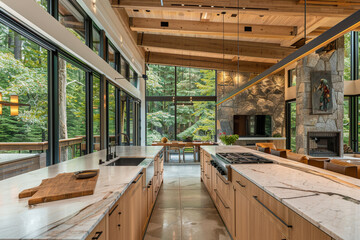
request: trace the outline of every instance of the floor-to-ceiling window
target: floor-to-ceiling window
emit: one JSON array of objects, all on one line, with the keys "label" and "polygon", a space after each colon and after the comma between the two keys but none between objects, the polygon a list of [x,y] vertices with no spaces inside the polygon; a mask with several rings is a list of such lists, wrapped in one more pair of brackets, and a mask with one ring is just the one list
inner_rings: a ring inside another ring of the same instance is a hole
[{"label": "floor-to-ceiling window", "polygon": [[146,83],[147,129],[147,143],[148,145],[155,141],[159,141],[162,137],[166,137],[171,140],[199,140],[206,141],[215,140],[216,130],[215,132],[216,110],[216,71],[190,68],[155,65],[148,65],[148,72],[147,70],[148,79]]},{"label": "floor-to-ceiling window", "polygon": [[93,127],[93,151],[99,151],[100,149],[100,129],[101,125],[100,124],[100,107],[101,109],[100,102],[100,78],[101,77],[96,74],[93,78]]},{"label": "floor-to-ceiling window", "polygon": [[116,143],[115,141],[116,127],[116,92],[117,90],[115,86],[109,83],[108,84],[108,126],[109,144],[110,142],[113,147]]},{"label": "floor-to-ceiling window", "polygon": [[[42,166],[46,163],[46,147],[41,147],[48,139],[48,80],[48,60],[47,62],[48,51],[36,43],[0,23],[0,143],[2,150],[0,153],[0,162],[14,160],[27,156],[33,155],[40,158]],[[37,142],[39,147],[29,144]]]},{"label": "floor-to-ceiling window", "polygon": [[58,76],[59,82],[59,128],[60,150],[60,161],[65,161],[82,155],[86,148],[86,80],[86,72],[78,66],[62,57],[59,57],[59,72]]}]

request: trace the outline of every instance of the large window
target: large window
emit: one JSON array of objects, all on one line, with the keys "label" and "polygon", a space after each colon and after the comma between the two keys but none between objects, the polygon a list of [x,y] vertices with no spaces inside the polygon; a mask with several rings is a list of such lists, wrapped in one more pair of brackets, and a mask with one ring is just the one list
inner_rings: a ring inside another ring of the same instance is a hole
[{"label": "large window", "polygon": [[351,80],[351,32],[350,32],[346,34],[344,36],[344,80]]},{"label": "large window", "polygon": [[[48,70],[47,57],[48,51],[40,46],[0,23],[0,130],[0,145],[3,145],[0,154],[0,161],[18,160],[25,157],[32,157],[39,161],[41,166],[44,166],[46,162],[46,149],[39,150],[37,147],[28,143],[36,143],[40,146],[48,140],[48,107],[47,103],[48,95]],[[7,173],[5,168],[4,176],[9,177],[16,173],[16,168]],[[16,143],[12,147],[3,143]],[[15,104],[25,104],[19,106]],[[24,165],[24,170],[28,167]]]},{"label": "large window", "polygon": [[216,71],[190,68],[166,66],[154,65],[148,65],[148,69],[147,74],[149,78],[146,83],[147,117],[147,143],[148,145],[155,141],[159,141],[162,137],[166,137],[171,140],[199,140],[206,141],[215,140],[216,134],[215,126],[216,110]]},{"label": "large window", "polygon": [[286,126],[287,124],[286,130],[287,128],[286,133],[287,149],[291,149],[294,152],[296,152],[296,101],[291,101],[286,103]]},{"label": "large window", "polygon": [[109,83],[108,84],[108,127],[109,141],[113,147],[116,143],[115,141],[116,125],[116,103],[115,99],[116,93],[117,90],[115,86]]},{"label": "large window", "polygon": [[121,145],[130,145],[129,132],[129,119],[130,117],[128,112],[129,110],[129,96],[123,91],[121,91],[120,102],[120,131],[122,135],[121,136]]},{"label": "large window", "polygon": [[86,94],[85,90],[86,82],[86,75],[85,71],[61,57],[59,59],[59,127],[60,149],[60,161],[65,161],[83,155],[86,149]]},{"label": "large window", "polygon": [[192,140],[196,140],[207,141],[215,139],[215,133],[216,135],[215,126],[215,107],[216,103],[213,101],[194,101],[192,105],[181,105],[181,101],[177,106],[176,111],[177,115],[177,140],[187,140],[189,137]]},{"label": "large window", "polygon": [[164,66],[160,65],[148,65],[149,70],[147,72],[148,80],[146,83],[146,96],[174,96],[175,94],[175,67]]},{"label": "large window", "polygon": [[100,30],[95,26],[93,26],[92,31],[92,47],[93,51],[99,55],[100,55],[101,43],[101,37]]},{"label": "large window", "polygon": [[177,67],[176,70],[177,79],[176,84],[176,96],[215,96],[215,76],[216,72],[213,70],[206,70],[191,68]]},{"label": "large window", "polygon": [[148,101],[147,104],[147,145],[151,145],[152,142],[161,140],[162,137],[165,137],[169,139],[175,139],[175,106],[172,101]]},{"label": "large window", "polygon": [[98,75],[94,75],[93,80],[93,141],[94,145],[93,147],[93,151],[97,151],[100,150],[100,102],[100,79]]},{"label": "large window", "polygon": [[107,59],[108,57],[108,63],[115,69],[117,69],[116,64],[116,51],[112,44],[109,43],[108,46],[108,54]]},{"label": "large window", "polygon": [[61,24],[62,24],[79,39],[83,42],[85,43],[86,41],[85,18],[86,20],[85,14],[82,13],[74,0],[59,0],[59,20]]}]

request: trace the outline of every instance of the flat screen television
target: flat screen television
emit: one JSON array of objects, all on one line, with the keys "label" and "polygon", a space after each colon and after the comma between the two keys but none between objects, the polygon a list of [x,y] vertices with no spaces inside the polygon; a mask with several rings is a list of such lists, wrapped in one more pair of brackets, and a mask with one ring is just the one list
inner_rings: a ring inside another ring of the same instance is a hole
[{"label": "flat screen television", "polygon": [[272,119],[270,115],[234,115],[234,134],[237,134],[241,137],[271,137],[272,133]]}]

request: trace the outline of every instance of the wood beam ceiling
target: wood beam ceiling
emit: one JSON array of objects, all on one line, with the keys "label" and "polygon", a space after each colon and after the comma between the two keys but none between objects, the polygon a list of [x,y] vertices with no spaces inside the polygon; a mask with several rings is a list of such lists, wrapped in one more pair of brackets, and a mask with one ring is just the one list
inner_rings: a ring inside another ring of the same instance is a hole
[{"label": "wood beam ceiling", "polygon": [[[182,11],[205,12],[214,12],[218,13],[222,11],[237,13],[237,1],[217,0],[166,0],[162,6],[160,0],[111,0],[112,6],[115,7],[123,7],[123,8],[155,10],[161,9],[165,11]],[[242,0],[240,3],[240,13],[267,14],[298,16],[303,16],[303,3],[296,0],[259,0],[255,1],[251,0]],[[360,0],[346,1],[337,1],[334,5],[332,1],[313,1],[309,0],[309,2],[313,2],[313,4],[309,4],[307,10],[308,16],[339,17],[346,17],[350,15],[360,8],[359,4]],[[316,2],[331,3],[323,7],[325,5],[320,5]],[[344,2],[347,4],[340,4],[340,2]]]},{"label": "wood beam ceiling", "polygon": [[132,31],[145,32],[177,33],[186,34],[211,35],[223,36],[223,27],[225,36],[237,36],[239,29],[239,34],[243,37],[254,37],[269,38],[292,39],[296,35],[297,27],[285,26],[264,25],[250,24],[240,24],[239,26],[235,23],[227,23],[211,22],[192,21],[176,20],[154,19],[140,18],[130,18],[130,27]]},{"label": "wood beam ceiling", "polygon": [[273,64],[242,61],[239,62],[239,70],[238,67],[238,63],[231,60],[205,57],[189,56],[161,53],[145,52],[145,59],[146,63],[153,64],[176,66],[190,67],[206,69],[210,69],[232,71],[249,72],[256,73],[260,73],[271,67]]},{"label": "wood beam ceiling", "polygon": [[240,60],[244,60],[258,62],[262,62],[275,63],[287,56],[291,53],[295,51],[295,49],[291,48],[282,47],[276,44],[251,42],[244,42],[246,41],[239,42],[231,40],[225,40],[223,46],[223,40],[217,39],[186,37],[162,35],[150,34],[138,34],[138,45],[146,49],[158,51],[159,50],[163,53],[181,54],[184,50],[183,54],[190,55],[189,52],[193,55],[205,56],[215,58],[222,58],[224,53],[227,58],[233,58],[237,59],[238,53],[240,54]]}]

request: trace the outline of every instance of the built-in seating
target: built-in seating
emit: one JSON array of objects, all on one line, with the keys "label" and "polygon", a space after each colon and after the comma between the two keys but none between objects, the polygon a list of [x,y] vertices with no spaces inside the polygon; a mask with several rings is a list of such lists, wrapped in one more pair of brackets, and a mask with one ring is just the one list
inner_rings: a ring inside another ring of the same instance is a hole
[{"label": "built-in seating", "polygon": [[257,150],[262,152],[270,154],[271,151],[269,147],[257,147]]},{"label": "built-in seating", "polygon": [[330,162],[330,164],[325,164],[325,169],[336,172],[344,174],[348,176],[350,176],[355,177],[360,179],[360,165],[356,165],[346,162],[342,160],[334,159],[333,158]]},{"label": "built-in seating", "polygon": [[292,152],[288,151],[286,152],[287,154],[286,158],[290,160],[296,161],[301,163],[308,164],[309,157],[305,155],[299,154]]},{"label": "built-in seating", "polygon": [[287,151],[283,150],[278,150],[270,149],[270,154],[284,158],[287,158]]},{"label": "built-in seating", "polygon": [[308,160],[308,165],[314,166],[320,168],[324,169],[324,164],[325,162],[329,162],[331,160],[328,158],[319,158],[321,157],[317,158],[311,157]]},{"label": "built-in seating", "polygon": [[335,172],[360,179],[360,165],[356,165],[346,162],[342,160],[334,159],[330,160],[330,158],[320,157],[311,157],[306,155],[295,153],[290,150],[286,149],[277,149],[273,143],[256,143],[256,149],[259,151],[281,157],[298,162],[309,165]]}]

